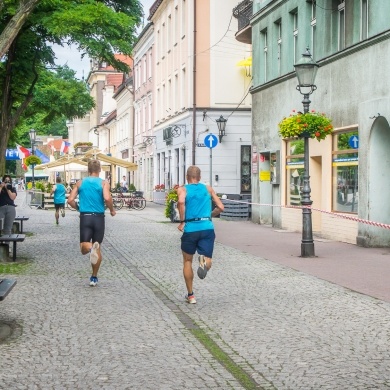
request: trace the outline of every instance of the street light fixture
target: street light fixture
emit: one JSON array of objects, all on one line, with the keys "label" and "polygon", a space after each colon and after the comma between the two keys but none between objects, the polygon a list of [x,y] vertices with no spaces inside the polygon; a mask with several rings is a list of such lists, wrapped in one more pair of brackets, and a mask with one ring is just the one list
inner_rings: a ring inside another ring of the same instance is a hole
[{"label": "street light fixture", "polygon": [[227,119],[226,119],[221,115],[219,119],[216,120],[217,126],[218,126],[219,134],[219,140],[220,144],[222,142],[222,138],[226,135],[225,132],[226,125]]},{"label": "street light fixture", "polygon": [[[34,129],[30,129],[29,134],[31,146],[32,155],[35,155],[35,150],[36,134],[36,130]],[[32,166],[32,187],[35,188],[35,184],[34,169],[34,163]]]},{"label": "street light fixture", "polygon": [[[309,134],[303,134],[304,142],[304,171],[302,195],[301,199],[303,224],[302,229],[301,257],[314,257],[315,253],[312,228],[312,213],[311,208],[312,202],[310,196],[311,190],[310,186],[309,163]],[[318,88],[314,84],[315,79],[319,65],[314,61],[308,47],[307,46],[306,52],[302,54],[302,58],[294,66],[298,80],[298,84],[296,88],[304,97],[302,101],[304,110],[304,114],[309,112],[310,101],[309,96]]]}]

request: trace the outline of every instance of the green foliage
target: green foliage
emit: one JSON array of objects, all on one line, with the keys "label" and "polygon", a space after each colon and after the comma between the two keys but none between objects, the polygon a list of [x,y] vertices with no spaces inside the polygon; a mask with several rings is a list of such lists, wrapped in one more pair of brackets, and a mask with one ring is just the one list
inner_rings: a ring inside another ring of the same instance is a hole
[{"label": "green foliage", "polygon": [[136,190],[136,188],[134,184],[132,182],[129,186],[129,187],[128,191],[131,192],[135,192]]},{"label": "green foliage", "polygon": [[93,146],[93,143],[92,142],[82,141],[80,142],[78,142],[73,145],[74,148],[81,147],[89,147]]},{"label": "green foliage", "polygon": [[178,199],[177,188],[174,188],[170,190],[169,191],[166,195],[165,204],[165,210],[164,214],[166,218],[170,218],[171,216],[172,211],[173,203],[178,201]]},{"label": "green foliage", "polygon": [[38,156],[34,155],[30,155],[25,159],[25,163],[27,166],[38,165],[42,163],[41,159]]},{"label": "green foliage", "polygon": [[39,191],[45,192],[46,188],[45,184],[41,181],[37,181],[36,183],[35,181],[35,189]]},{"label": "green foliage", "polygon": [[304,114],[300,113],[295,113],[284,119],[278,124],[279,128],[279,133],[281,137],[285,138],[302,137],[306,133],[311,138],[315,138],[319,141],[325,139],[327,135],[331,134],[333,130],[333,126],[330,118],[326,117],[324,113],[320,113],[313,111]]}]

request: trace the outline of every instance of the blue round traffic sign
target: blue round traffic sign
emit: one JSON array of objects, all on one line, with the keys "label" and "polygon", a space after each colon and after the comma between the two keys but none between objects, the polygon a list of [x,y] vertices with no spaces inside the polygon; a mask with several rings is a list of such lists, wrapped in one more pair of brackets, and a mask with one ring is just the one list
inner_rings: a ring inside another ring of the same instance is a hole
[{"label": "blue round traffic sign", "polygon": [[205,146],[209,148],[214,148],[218,143],[218,137],[213,134],[209,134],[205,136],[204,141]]},{"label": "blue round traffic sign", "polygon": [[359,147],[359,137],[357,135],[353,135],[349,137],[348,142],[349,146],[354,149],[358,149]]}]

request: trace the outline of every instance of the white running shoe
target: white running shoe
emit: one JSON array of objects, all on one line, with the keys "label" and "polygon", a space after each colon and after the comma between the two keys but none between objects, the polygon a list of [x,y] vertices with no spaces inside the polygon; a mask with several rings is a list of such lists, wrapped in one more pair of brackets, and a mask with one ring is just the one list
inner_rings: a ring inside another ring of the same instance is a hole
[{"label": "white running shoe", "polygon": [[200,279],[204,279],[206,276],[208,271],[205,258],[204,255],[199,255],[199,266],[197,272],[197,274]]},{"label": "white running shoe", "polygon": [[98,251],[99,247],[100,247],[98,242],[94,242],[96,243],[93,243],[90,253],[90,260],[91,264],[95,265],[97,263],[98,259]]}]

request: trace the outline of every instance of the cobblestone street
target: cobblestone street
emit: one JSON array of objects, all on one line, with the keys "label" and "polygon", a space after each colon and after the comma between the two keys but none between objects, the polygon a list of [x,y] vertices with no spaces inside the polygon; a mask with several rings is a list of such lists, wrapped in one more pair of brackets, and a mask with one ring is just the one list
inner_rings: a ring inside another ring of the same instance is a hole
[{"label": "cobblestone street", "polygon": [[[78,213],[67,210],[58,227],[54,224],[54,212],[18,207],[17,213],[31,216],[23,228],[33,234],[18,246],[18,259],[29,262],[20,274],[0,276],[17,279],[17,285],[0,306],[0,323],[7,324],[13,329],[12,335],[0,344],[0,389],[246,389],[390,389],[390,304],[264,259],[218,242],[218,229],[213,267],[205,280],[195,279],[194,290],[198,303],[190,306],[184,301],[185,289],[180,248],[180,231],[163,216],[163,206],[148,203],[144,211],[119,210],[114,219],[106,212],[106,235],[102,245],[103,259],[97,288],[89,287],[90,265],[88,256],[82,256],[79,251]],[[204,336],[231,360],[230,366],[200,340]],[[234,375],[235,366],[250,378],[246,382]]]}]

